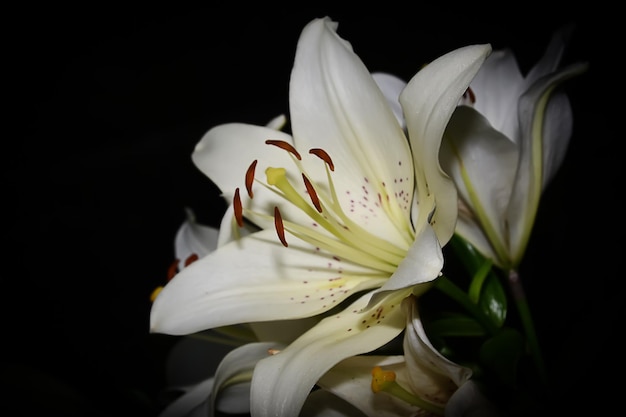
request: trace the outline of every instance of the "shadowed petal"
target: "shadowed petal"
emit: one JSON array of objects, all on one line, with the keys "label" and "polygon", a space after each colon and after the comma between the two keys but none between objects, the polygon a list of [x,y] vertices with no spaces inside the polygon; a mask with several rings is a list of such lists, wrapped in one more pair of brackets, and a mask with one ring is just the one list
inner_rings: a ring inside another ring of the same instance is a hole
[{"label": "shadowed petal", "polygon": [[355,292],[380,286],[388,276],[367,268],[341,260],[301,241],[296,240],[287,249],[276,239],[274,230],[258,232],[222,246],[216,251],[190,265],[174,277],[159,294],[153,304],[151,314],[151,331],[172,334],[186,334],[220,326],[258,321],[300,318],[311,316],[330,309]]},{"label": "shadowed petal", "polygon": [[338,362],[348,357],[371,351],[391,340],[402,332],[405,325],[401,307],[401,300],[409,294],[398,290],[370,309],[365,310],[369,297],[369,293],[363,296],[342,312],[328,317],[303,335],[278,354],[260,361],[255,369],[252,381],[251,399],[254,415],[260,417],[279,415],[297,415],[310,391],[318,379]]},{"label": "shadowed petal", "polygon": [[465,92],[472,79],[491,50],[490,45],[474,45],[457,49],[431,62],[418,72],[409,82],[399,98],[404,111],[412,149],[416,173],[418,196],[420,207],[419,218],[413,221],[417,230],[427,223],[427,217],[432,216],[431,222],[442,245],[446,244],[454,232],[454,227],[457,214],[457,197],[455,185],[439,166],[439,151],[445,128],[460,99]]}]

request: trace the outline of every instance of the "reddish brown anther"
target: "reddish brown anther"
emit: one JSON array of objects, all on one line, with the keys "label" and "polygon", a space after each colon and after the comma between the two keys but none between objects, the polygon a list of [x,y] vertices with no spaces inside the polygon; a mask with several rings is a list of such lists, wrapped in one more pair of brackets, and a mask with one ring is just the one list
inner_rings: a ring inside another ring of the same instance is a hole
[{"label": "reddish brown anther", "polygon": [[257,165],[257,160],[254,160],[249,167],[246,172],[245,181],[246,188],[249,196],[251,198],[253,198],[252,184],[253,184],[256,165]]},{"label": "reddish brown anther", "polygon": [[469,87],[468,87],[464,95],[464,96],[466,95],[468,96],[471,103],[473,104],[476,102],[476,98],[474,93],[472,89]]},{"label": "reddish brown anther", "polygon": [[334,171],[334,165],[331,158],[330,157],[327,152],[322,149],[318,148],[313,148],[309,150],[309,153],[317,156],[321,159],[327,163],[331,171]]},{"label": "reddish brown anther", "polygon": [[312,202],[316,208],[319,213],[322,213],[322,209],[320,201],[318,196],[313,186],[307,177],[303,174],[302,173],[302,177],[304,181],[307,191],[310,197]]},{"label": "reddish brown anther", "polygon": [[240,196],[239,189],[238,187],[235,191],[233,202],[234,215],[236,220],[239,227],[243,227],[243,209]]},{"label": "reddish brown anther", "polygon": [[282,244],[286,247],[288,247],[287,240],[286,242],[285,235],[285,231],[281,215],[279,210],[278,207],[275,207],[274,212],[275,222],[275,226],[277,233],[278,236]]},{"label": "reddish brown anther", "polygon": [[194,254],[189,255],[185,260],[184,265],[186,267],[188,266],[199,259],[198,255],[194,253]]},{"label": "reddish brown anther", "polygon": [[268,144],[276,146],[282,149],[286,150],[291,153],[299,160],[301,160],[301,156],[293,146],[287,142],[280,140],[266,140],[265,143]]},{"label": "reddish brown anther", "polygon": [[168,268],[167,275],[167,281],[170,281],[176,274],[178,270],[178,266],[179,260],[177,259],[175,259],[170,265]]}]

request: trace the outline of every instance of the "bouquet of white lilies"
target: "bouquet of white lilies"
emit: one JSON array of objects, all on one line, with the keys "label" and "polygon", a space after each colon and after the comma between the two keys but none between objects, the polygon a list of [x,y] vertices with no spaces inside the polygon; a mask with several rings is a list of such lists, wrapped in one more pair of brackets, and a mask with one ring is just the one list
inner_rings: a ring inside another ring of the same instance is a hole
[{"label": "bouquet of white lilies", "polygon": [[560,67],[570,27],[555,32],[541,59],[523,76],[511,50],[493,50],[489,44],[466,45],[423,65],[408,82],[388,73],[371,73],[338,32],[338,23],[327,17],[312,20],[301,32],[290,80],[288,115],[280,115],[263,126],[232,122],[211,128],[195,147],[191,160],[218,187],[228,205],[218,230],[197,222],[192,210],[176,236],[176,261],[169,281],[154,292],[149,331],[208,340],[206,356],[217,339],[232,348],[221,360],[214,374],[191,386],[178,386],[180,395],[165,406],[161,417],[249,414],[253,416],[486,416],[531,415],[540,411],[547,384],[542,354],[525,295],[519,265],[524,258],[543,191],[563,161],[572,132],[572,110],[561,84],[587,70],[586,62]]}]

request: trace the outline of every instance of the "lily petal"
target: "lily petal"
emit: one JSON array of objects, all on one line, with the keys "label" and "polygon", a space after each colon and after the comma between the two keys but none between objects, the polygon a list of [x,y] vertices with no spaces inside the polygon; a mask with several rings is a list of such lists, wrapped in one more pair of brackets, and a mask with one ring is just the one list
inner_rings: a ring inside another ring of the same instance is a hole
[{"label": "lily petal", "polygon": [[421,69],[409,82],[399,98],[404,110],[414,160],[420,209],[419,218],[413,221],[417,230],[427,223],[427,218],[432,215],[431,223],[442,245],[448,242],[454,232],[457,213],[457,196],[454,183],[439,166],[439,151],[445,128],[460,99],[487,56],[491,51],[490,45],[474,45],[457,49],[438,58]]},{"label": "lily petal", "polygon": [[519,142],[518,105],[518,98],[524,92],[525,81],[513,52],[509,49],[503,49],[492,52],[486,59],[480,70],[469,85],[475,97],[475,101],[471,105],[493,124],[493,128],[501,132],[515,143]]},{"label": "lily petal", "polygon": [[434,402],[445,405],[453,393],[472,376],[472,371],[468,368],[459,365],[446,358],[435,349],[430,342],[423,327],[417,306],[415,297],[409,297],[403,301],[402,307],[407,317],[407,326],[403,346],[407,369],[407,373],[413,392],[419,393]]},{"label": "lily petal", "polygon": [[407,296],[407,292],[398,291],[393,293],[372,308],[366,309],[370,295],[365,294],[342,312],[326,318],[291,344],[284,350],[275,355],[262,360],[258,363],[253,375],[251,393],[252,411],[256,417],[280,415],[297,416],[308,394],[320,377],[337,363],[346,358],[371,351],[393,339],[404,329],[405,321],[401,306],[401,300]]},{"label": "lily petal", "polygon": [[[244,345],[233,350],[226,355],[220,363],[216,371],[214,383],[211,394],[211,401],[209,410],[211,416],[215,411],[216,404],[220,404],[220,409],[235,413],[246,413],[250,411],[249,392],[249,382],[251,379],[253,370],[259,360],[268,356],[269,349],[280,349],[284,346],[275,342],[262,342],[260,343],[252,343]],[[243,390],[240,390],[240,395],[232,396],[222,399],[222,390],[234,384],[243,385]]]},{"label": "lily petal", "polygon": [[194,255],[199,257],[203,257],[217,248],[219,231],[215,228],[197,223],[195,215],[189,207],[186,211],[187,219],[179,228],[175,237],[175,250],[176,258],[179,259],[179,270],[185,267],[185,261]]},{"label": "lily petal", "polygon": [[[462,201],[469,206],[467,210],[459,209],[459,213],[456,232],[475,244],[483,254],[491,254],[491,259],[507,259],[508,241],[503,241],[503,237],[507,235],[509,225],[505,220],[508,213],[512,187],[515,180],[519,156],[518,147],[508,138],[492,127],[487,119],[473,108],[465,106],[459,106],[454,113],[447,127],[444,141],[441,148],[440,161],[445,171],[453,178]],[[483,227],[475,227],[478,220]]]},{"label": "lily petal", "polygon": [[408,386],[404,357],[400,355],[395,356],[363,355],[348,358],[339,363],[321,377],[318,382],[319,386],[359,408],[362,412],[371,417],[392,417],[413,415],[418,412],[419,408],[390,395],[383,393],[374,393],[371,388],[372,370],[376,365],[396,373],[396,379],[401,385]]},{"label": "lily petal", "polygon": [[[588,63],[577,63],[538,79],[528,91],[520,97],[519,108],[519,117],[522,130],[522,139],[520,143],[520,157],[518,173],[514,184],[509,208],[511,251],[511,256],[514,267],[521,261],[533,226],[540,198],[545,185],[544,172],[550,176],[556,169],[551,162],[561,161],[571,135],[572,114],[568,99],[562,95],[556,96],[557,100],[552,100],[555,89],[563,82],[586,71]],[[549,166],[544,166],[544,161],[550,161]],[[548,116],[555,119],[549,121]]]},{"label": "lily petal", "polygon": [[[411,234],[409,217],[413,186],[411,151],[405,135],[386,99],[362,61],[353,51],[351,45],[336,34],[337,23],[326,18],[315,20],[306,26],[299,41],[290,83],[290,110],[294,140],[300,149],[323,148],[335,162],[334,186],[344,212],[375,235],[393,241],[410,241]],[[313,164],[302,161],[313,180],[322,183],[326,182],[326,172],[323,164]]]},{"label": "lily petal", "polygon": [[316,390],[307,397],[299,417],[365,417],[367,416],[351,404],[343,400],[329,392],[324,390]]},{"label": "lily petal", "polygon": [[[295,240],[287,249],[277,241],[274,230],[265,230],[224,245],[220,249],[193,263],[177,274],[159,294],[153,304],[151,312],[151,331],[177,335],[193,333],[202,330],[226,325],[259,321],[301,318],[319,314],[337,305],[351,294],[380,286],[388,279],[387,275],[359,265],[338,259],[302,241]],[[283,256],[288,249],[290,256]]]},{"label": "lily petal", "polygon": [[237,240],[252,233],[259,231],[259,228],[246,222],[243,227],[239,227],[235,219],[233,204],[230,204],[227,208],[221,220],[220,225],[217,246],[220,247],[227,243]]},{"label": "lily petal", "polygon": [[466,382],[458,389],[457,389],[448,402],[445,409],[444,417],[502,417],[502,413],[483,395],[476,383],[470,380]]},{"label": "lily petal", "polygon": [[391,108],[399,123],[403,129],[406,127],[402,108],[399,101],[400,94],[407,84],[405,81],[394,75],[385,73],[377,72],[379,73],[372,73],[373,78],[381,90]]},{"label": "lily petal", "polygon": [[[196,146],[192,155],[192,160],[198,169],[214,182],[222,192],[231,193],[237,188],[245,186],[245,175],[248,168],[253,161],[259,159],[262,165],[257,167],[261,173],[269,166],[284,166],[292,163],[286,152],[276,152],[274,147],[268,145],[264,142],[269,139],[278,140],[292,143],[291,136],[283,132],[267,127],[238,123],[231,123],[215,126],[206,132]],[[232,204],[232,195],[224,194],[228,201]]]},{"label": "lily petal", "polygon": [[426,226],[416,238],[414,243],[409,249],[405,257],[392,275],[374,294],[370,302],[370,305],[378,303],[380,299],[386,297],[389,291],[394,291],[409,287],[415,295],[421,294],[429,288],[431,282],[439,276],[443,266],[443,254],[437,238],[432,227]]}]

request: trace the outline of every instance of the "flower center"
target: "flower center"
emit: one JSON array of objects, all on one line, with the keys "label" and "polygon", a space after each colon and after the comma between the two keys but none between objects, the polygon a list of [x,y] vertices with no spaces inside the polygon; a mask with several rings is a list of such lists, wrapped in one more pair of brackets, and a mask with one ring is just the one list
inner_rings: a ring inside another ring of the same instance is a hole
[{"label": "flower center", "polygon": [[309,154],[317,157],[325,163],[326,181],[322,184],[316,183],[305,170],[301,162],[303,156],[291,145],[285,141],[267,140],[267,144],[276,146],[288,152],[300,175],[302,183],[293,184],[285,167],[268,167],[265,171],[266,181],[259,180],[255,175],[257,160],[253,161],[246,173],[245,180],[247,194],[250,199],[254,198],[252,187],[255,181],[271,191],[306,215],[313,222],[305,225],[285,218],[277,206],[274,207],[273,215],[245,208],[241,201],[239,189],[235,191],[233,206],[237,223],[241,228],[244,218],[269,220],[273,217],[274,225],[279,239],[284,246],[289,247],[286,232],[321,249],[326,250],[336,256],[389,274],[393,273],[406,254],[407,249],[382,238],[374,235],[346,215],[341,206],[333,180],[334,164],[329,154],[321,148],[310,149]]}]

